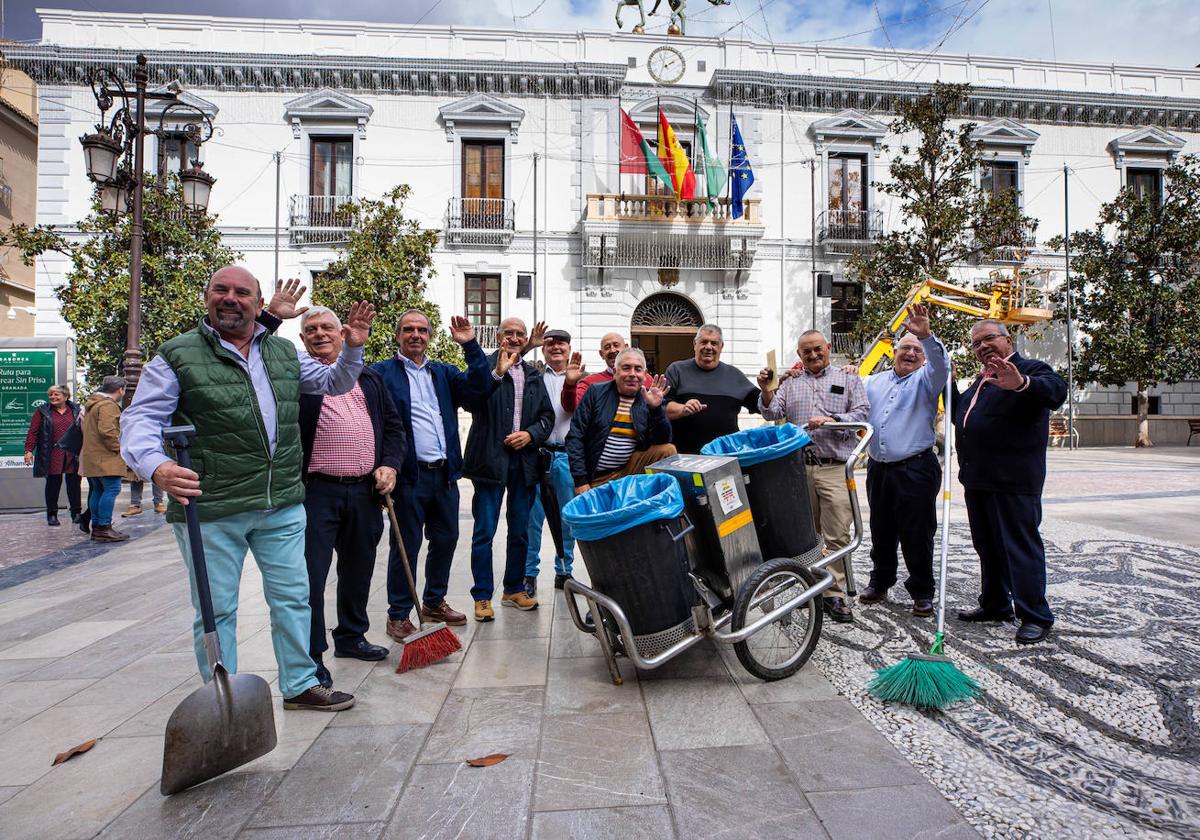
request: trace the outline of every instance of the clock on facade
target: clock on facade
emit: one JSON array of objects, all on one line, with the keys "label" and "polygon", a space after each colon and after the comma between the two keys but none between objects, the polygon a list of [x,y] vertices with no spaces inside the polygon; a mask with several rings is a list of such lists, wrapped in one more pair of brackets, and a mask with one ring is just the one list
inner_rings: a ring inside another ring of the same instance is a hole
[{"label": "clock on facade", "polygon": [[682,78],[686,67],[685,57],[675,48],[668,46],[660,46],[651,53],[647,62],[647,67],[652,78],[660,84],[675,84]]}]

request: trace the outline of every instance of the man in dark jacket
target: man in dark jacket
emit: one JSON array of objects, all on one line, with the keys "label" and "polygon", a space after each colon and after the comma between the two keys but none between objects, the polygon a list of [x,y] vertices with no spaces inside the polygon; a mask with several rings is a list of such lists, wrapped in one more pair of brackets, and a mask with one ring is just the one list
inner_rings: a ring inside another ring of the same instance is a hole
[{"label": "man in dark jacket", "polygon": [[[408,560],[415,575],[423,533],[428,542],[421,610],[422,618],[461,627],[467,621],[464,614],[452,609],[445,599],[453,556],[459,537],[459,493],[457,483],[463,472],[457,409],[466,405],[469,398],[483,399],[496,388],[486,357],[475,338],[474,327],[461,315],[450,318],[450,336],[462,347],[468,370],[429,359],[425,352],[432,337],[428,316],[413,308],[402,314],[396,328],[396,356],[370,368],[381,375],[403,423],[409,445],[393,497]],[[416,629],[408,618],[414,605],[400,563],[398,548],[393,533],[388,568],[388,635],[401,642]]]},{"label": "man in dark jacket", "polygon": [[471,556],[475,619],[482,622],[495,619],[490,602],[494,592],[492,542],[498,525],[500,506],[507,493],[507,539],[502,604],[524,610],[536,609],[538,601],[526,592],[524,574],[528,542],[528,524],[538,472],[538,451],[550,435],[555,417],[542,376],[533,365],[519,360],[527,338],[525,323],[515,317],[502,320],[499,330],[499,348],[492,358],[495,368],[491,375],[499,387],[483,399],[469,399],[467,407],[474,417],[464,453],[463,474],[472,480],[474,491],[472,510],[474,521]]},{"label": "man in dark jacket", "polygon": [[671,442],[672,428],[662,404],[668,389],[663,376],[655,377],[649,385],[645,385],[646,367],[645,357],[639,349],[624,349],[615,359],[613,380],[591,386],[584,395],[574,414],[566,445],[569,463],[577,494],[620,477],[644,471],[645,467],[677,453]]},{"label": "man in dark jacket", "polygon": [[[333,681],[321,658],[327,648],[324,595],[333,553],[337,551],[337,627],[333,630],[334,656],[376,661],[386,658],[387,648],[369,643],[364,636],[369,626],[367,606],[378,543],[384,529],[378,494],[391,493],[408,445],[402,422],[378,373],[364,368],[352,390],[340,395],[302,394],[299,399],[299,419],[303,457],[306,516],[305,549],[312,623],[309,651],[317,667],[317,678],[329,688]],[[335,312],[320,306],[307,309],[300,321],[301,339],[310,356],[325,364],[333,364],[341,354],[345,330]]]},{"label": "man in dark jacket", "polygon": [[1022,644],[1038,643],[1047,637],[1055,618],[1046,600],[1045,551],[1038,531],[1041,520],[1041,496],[1046,473],[1046,452],[1050,411],[1057,409],[1066,397],[1066,383],[1047,364],[1015,354],[1006,326],[989,318],[973,325],[970,345],[984,369],[954,407],[955,441],[973,543],[980,558],[982,584],[977,609],[957,613],[963,621],[1009,621],[1015,616],[1021,622],[1015,640]]}]

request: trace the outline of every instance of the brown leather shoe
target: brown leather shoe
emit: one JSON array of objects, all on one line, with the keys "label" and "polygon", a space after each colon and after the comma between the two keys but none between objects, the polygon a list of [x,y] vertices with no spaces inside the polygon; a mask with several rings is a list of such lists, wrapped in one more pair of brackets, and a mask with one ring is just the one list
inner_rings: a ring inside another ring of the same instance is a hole
[{"label": "brown leather shoe", "polygon": [[919,617],[931,617],[934,613],[934,605],[932,599],[914,599],[912,609],[912,615]]},{"label": "brown leather shoe", "polygon": [[451,626],[464,626],[466,622],[466,615],[451,608],[444,599],[437,607],[421,606],[421,616],[424,621],[441,622]]},{"label": "brown leather shoe", "polygon": [[834,597],[832,598],[825,598],[823,605],[825,613],[831,617],[835,622],[844,623],[848,623],[853,622],[853,612],[842,597]]},{"label": "brown leather shoe", "polygon": [[886,600],[887,594],[887,589],[881,590],[869,585],[858,597],[858,603],[866,605],[879,603]]},{"label": "brown leather shoe", "polygon": [[118,542],[128,540],[130,535],[116,530],[111,526],[94,526],[91,531],[91,540],[103,542]]},{"label": "brown leather shoe", "polygon": [[389,637],[398,642],[404,642],[408,636],[415,632],[417,628],[413,624],[409,619],[397,620],[388,619],[386,625],[386,632]]}]

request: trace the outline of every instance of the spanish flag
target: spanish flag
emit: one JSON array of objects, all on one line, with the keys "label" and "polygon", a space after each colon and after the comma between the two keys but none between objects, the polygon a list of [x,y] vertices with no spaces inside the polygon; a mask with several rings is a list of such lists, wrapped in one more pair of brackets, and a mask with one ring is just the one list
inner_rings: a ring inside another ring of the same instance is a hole
[{"label": "spanish flag", "polygon": [[680,199],[694,199],[696,179],[687,157],[665,115],[660,109],[658,113],[659,120],[657,136],[658,156],[671,178],[676,197]]}]

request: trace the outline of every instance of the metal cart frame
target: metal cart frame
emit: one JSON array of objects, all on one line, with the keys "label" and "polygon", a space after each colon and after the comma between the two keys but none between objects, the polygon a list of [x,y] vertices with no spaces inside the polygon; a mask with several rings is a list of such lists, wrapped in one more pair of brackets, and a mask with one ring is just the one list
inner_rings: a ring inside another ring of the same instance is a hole
[{"label": "metal cart frame", "polygon": [[[701,597],[701,603],[692,609],[696,632],[653,656],[643,657],[632,642],[635,635],[621,606],[617,601],[571,578],[565,580],[564,593],[569,614],[577,629],[597,637],[614,683],[620,685],[623,681],[616,657],[619,653],[628,658],[638,669],[649,670],[657,668],[706,638],[736,644],[744,641],[774,622],[803,606],[833,585],[834,577],[828,566],[848,556],[861,545],[863,526],[854,473],[856,464],[874,433],[870,423],[826,423],[823,428],[861,431],[861,437],[845,464],[846,485],[852,512],[853,531],[851,542],[808,566],[809,570],[818,574],[816,582],[788,600],[736,631],[724,630],[732,622],[734,611],[723,607],[714,608],[708,605],[718,599],[705,597],[709,588],[693,573],[688,574]],[[852,564],[845,563],[848,592],[855,592]],[[580,612],[576,597],[582,597],[587,603],[589,613],[586,619]],[[616,626],[615,631],[602,619],[595,617],[609,615]],[[689,523],[675,538],[681,538],[695,527]]]}]

